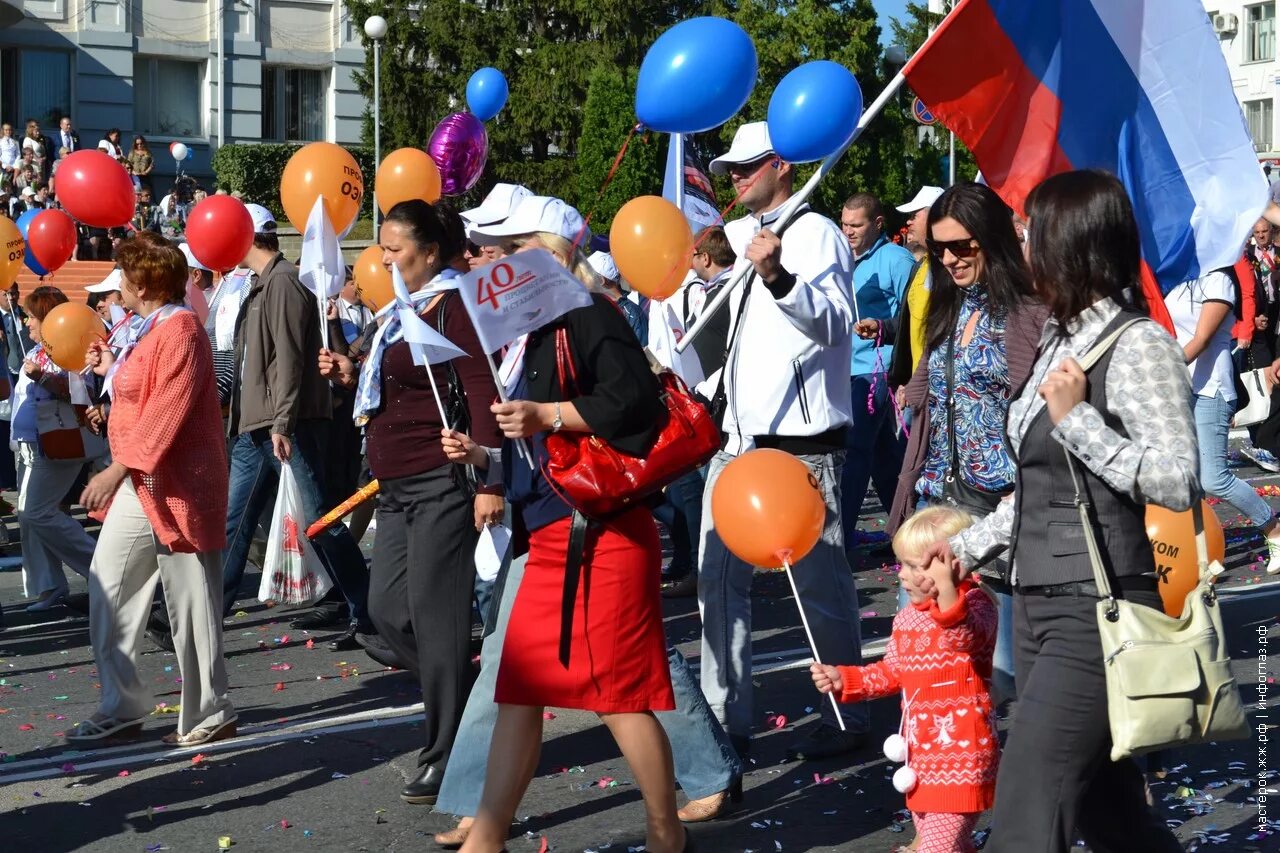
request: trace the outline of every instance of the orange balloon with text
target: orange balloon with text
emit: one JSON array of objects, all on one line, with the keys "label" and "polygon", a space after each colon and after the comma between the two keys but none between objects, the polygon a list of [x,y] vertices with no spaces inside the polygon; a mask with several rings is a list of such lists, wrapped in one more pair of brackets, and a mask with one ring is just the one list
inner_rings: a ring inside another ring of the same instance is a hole
[{"label": "orange balloon with text", "polygon": [[[1199,584],[1199,574],[1192,510],[1177,512],[1150,504],[1146,511],[1147,535],[1151,542],[1155,559],[1158,584],[1166,615],[1181,616],[1187,595]],[[1221,524],[1216,514],[1206,501],[1201,503],[1209,562],[1223,562],[1225,558],[1225,539]]]},{"label": "orange balloon with text", "polygon": [[757,567],[778,567],[786,563],[794,565],[811,551],[821,537],[827,510],[817,479],[806,464],[791,454],[775,449],[756,449],[739,456],[722,470],[712,491],[712,513],[716,532],[729,550],[745,562]]},{"label": "orange balloon with text", "polygon": [[55,306],[42,321],[40,330],[41,342],[52,361],[59,367],[78,374],[86,365],[85,356],[92,342],[106,339],[105,327],[98,313],[81,302],[66,302]]},{"label": "orange balloon with text", "polygon": [[364,192],[363,174],[353,156],[338,145],[327,142],[314,142],[304,146],[294,153],[286,165],[281,177],[280,196],[285,213],[291,224],[300,232],[305,232],[307,222],[317,198],[323,197],[326,211],[335,232],[340,235],[353,223],[359,212]]}]

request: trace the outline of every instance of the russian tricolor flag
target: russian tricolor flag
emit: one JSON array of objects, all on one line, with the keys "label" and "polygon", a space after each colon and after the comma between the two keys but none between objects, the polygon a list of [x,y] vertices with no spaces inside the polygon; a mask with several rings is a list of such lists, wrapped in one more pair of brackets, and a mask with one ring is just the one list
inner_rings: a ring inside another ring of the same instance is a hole
[{"label": "russian tricolor flag", "polygon": [[1237,261],[1252,226],[1266,206],[1268,192],[1218,43],[1199,0],[962,0],[904,70],[908,82],[933,113],[971,148],[988,184],[1020,212],[1029,192],[1046,177],[1073,168],[1101,168],[1116,174],[1128,188],[1139,223],[1146,262],[1162,290]]}]

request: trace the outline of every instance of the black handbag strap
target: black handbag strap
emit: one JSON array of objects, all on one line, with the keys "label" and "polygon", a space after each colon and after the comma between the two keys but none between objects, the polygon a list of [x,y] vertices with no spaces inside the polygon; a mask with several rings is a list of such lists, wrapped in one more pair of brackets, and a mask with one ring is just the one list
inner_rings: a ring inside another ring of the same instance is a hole
[{"label": "black handbag strap", "polygon": [[576,605],[577,592],[580,582],[585,553],[587,537],[592,524],[581,512],[575,509],[572,515],[562,595],[559,649],[559,660],[567,670],[569,665],[573,632],[573,622]]}]

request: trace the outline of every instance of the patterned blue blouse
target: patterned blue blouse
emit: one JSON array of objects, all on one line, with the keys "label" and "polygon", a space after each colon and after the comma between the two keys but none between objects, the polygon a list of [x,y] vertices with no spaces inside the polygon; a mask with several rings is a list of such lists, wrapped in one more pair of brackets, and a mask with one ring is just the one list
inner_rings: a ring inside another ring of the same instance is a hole
[{"label": "patterned blue blouse", "polygon": [[[954,381],[957,452],[963,480],[971,486],[993,492],[1006,490],[1014,484],[1015,466],[1005,442],[1005,429],[1011,394],[1006,350],[1004,317],[994,317],[987,309],[988,295],[984,286],[976,285],[966,288],[953,333],[956,357]],[[942,346],[931,352],[929,358],[929,442],[925,464],[916,486],[918,494],[937,499],[943,497],[943,481],[950,466],[950,448],[946,407],[948,347]],[[965,328],[975,311],[982,312],[969,345],[963,348],[960,342]]]}]

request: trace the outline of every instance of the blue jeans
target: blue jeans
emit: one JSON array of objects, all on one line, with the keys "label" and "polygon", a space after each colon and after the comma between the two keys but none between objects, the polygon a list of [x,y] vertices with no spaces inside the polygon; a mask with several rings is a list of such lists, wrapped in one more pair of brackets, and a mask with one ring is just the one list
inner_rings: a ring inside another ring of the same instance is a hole
[{"label": "blue jeans", "polygon": [[[704,695],[731,738],[749,739],[755,717],[753,705],[751,625],[752,621],[751,588],[755,568],[732,554],[716,532],[710,502],[719,475],[734,457],[719,451],[709,463],[703,510],[702,557],[699,579],[699,601],[703,624],[701,682]],[[797,456],[810,468],[819,485],[827,509],[822,537],[812,551],[794,566],[793,575],[821,660],[832,665],[859,665],[862,661],[858,604],[855,581],[847,559],[840,510],[840,476],[843,453]],[[841,715],[849,732],[867,732],[870,724],[867,703],[841,705]],[[816,696],[813,703],[821,708],[824,721],[835,726],[834,713],[828,702],[818,702]]]},{"label": "blue jeans", "polygon": [[495,582],[491,580],[487,581],[482,579],[477,575],[473,587],[473,595],[475,607],[482,628],[487,628]]},{"label": "blue jeans", "polygon": [[[1013,644],[1013,598],[1011,594],[993,589],[989,584],[986,588],[990,591],[995,599],[998,617],[997,632],[993,657],[992,689],[994,704],[999,705],[1008,700],[1016,698],[1016,689]],[[899,611],[908,606],[909,600],[906,590],[899,585],[897,600]],[[927,498],[921,497],[916,506],[917,511],[925,508],[931,504]]]},{"label": "blue jeans", "polygon": [[1207,495],[1225,500],[1246,515],[1254,525],[1262,528],[1274,518],[1271,509],[1252,487],[1232,474],[1227,465],[1228,440],[1231,420],[1235,407],[1218,393],[1212,397],[1196,396],[1192,399],[1199,450],[1201,486]]},{"label": "blue jeans", "polygon": [[678,579],[697,569],[699,562],[698,538],[701,528],[704,481],[704,470],[699,468],[685,475],[666,488],[664,504],[654,510],[655,516],[666,525],[671,533],[673,548],[672,560],[665,574],[669,577]]},{"label": "blue jeans", "polygon": [[[525,570],[525,556],[511,560],[502,585],[494,632],[485,638],[482,647],[480,672],[468,699],[436,804],[436,810],[461,816],[476,816],[482,795],[493,731],[498,715],[498,704],[493,701],[502,648],[513,604]],[[680,652],[671,646],[668,651],[676,710],[654,714],[671,743],[676,779],[689,799],[699,799],[727,789],[734,778],[741,775],[744,768],[706,702],[691,669]]]},{"label": "blue jeans", "polygon": [[[224,593],[224,617],[231,613],[238,595],[250,545],[261,513],[275,500],[279,481],[280,464],[273,452],[270,430],[265,428],[239,435],[232,444],[227,526],[227,545],[223,565]],[[352,621],[368,627],[368,595],[369,573],[359,547],[344,524],[335,524],[313,541],[319,556],[350,605]],[[307,526],[319,518],[325,510],[322,482],[323,443],[327,422],[303,421],[298,423],[293,436],[290,467],[298,484]]]},{"label": "blue jeans", "polygon": [[841,512],[846,545],[851,542],[869,485],[873,485],[886,512],[891,507],[906,448],[906,434],[899,435],[888,388],[882,377],[877,381],[873,399],[874,412],[868,412],[867,400],[871,387],[871,375],[851,376],[853,407],[853,423],[847,434],[847,452],[841,480]]}]

